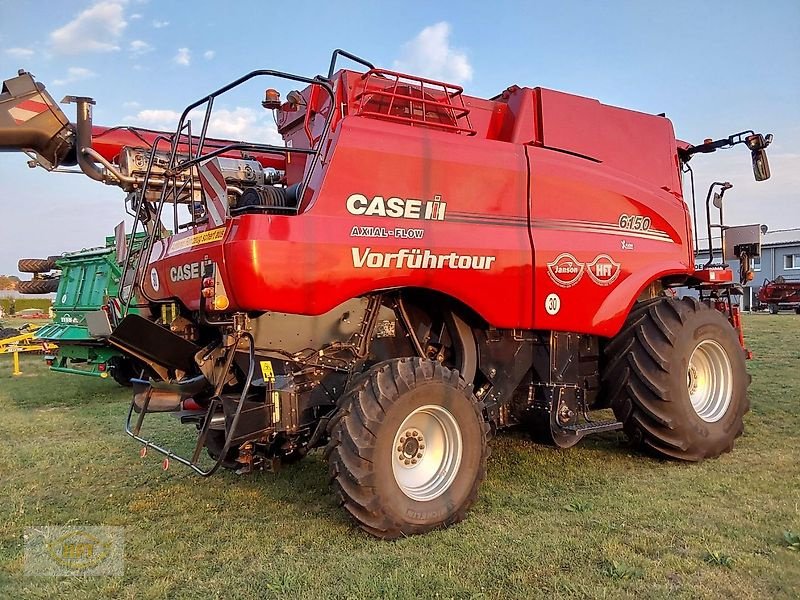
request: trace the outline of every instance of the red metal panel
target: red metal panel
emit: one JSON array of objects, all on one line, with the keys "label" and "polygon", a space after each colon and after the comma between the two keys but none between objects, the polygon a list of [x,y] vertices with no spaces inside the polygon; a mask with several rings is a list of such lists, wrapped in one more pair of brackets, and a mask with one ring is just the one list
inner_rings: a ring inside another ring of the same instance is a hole
[{"label": "red metal panel", "polygon": [[657,187],[676,192],[680,192],[676,142],[671,122],[666,118],[601,104],[596,100],[538,87],[541,121],[543,129],[543,142],[545,146],[562,150],[593,158],[626,173],[629,177],[643,180]]},{"label": "red metal panel", "polygon": [[[359,116],[355,98],[363,89],[362,77],[344,72],[336,95],[344,102],[297,215],[245,215],[231,219],[214,240],[185,233],[170,240],[170,250],[153,262],[160,289],[150,291],[160,297],[178,296],[191,310],[199,304],[199,280],[192,278],[194,264],[210,259],[219,265],[232,310],[273,311],[318,315],[353,297],[376,290],[408,286],[435,289],[466,303],[494,327],[565,330],[610,336],[617,332],[634,301],[648,284],[661,277],[693,272],[686,208],[680,196],[675,140],[669,120],[602,105],[596,101],[540,89],[512,88],[494,101],[463,97],[475,136]],[[302,119],[295,114],[283,133],[299,142]]]}]

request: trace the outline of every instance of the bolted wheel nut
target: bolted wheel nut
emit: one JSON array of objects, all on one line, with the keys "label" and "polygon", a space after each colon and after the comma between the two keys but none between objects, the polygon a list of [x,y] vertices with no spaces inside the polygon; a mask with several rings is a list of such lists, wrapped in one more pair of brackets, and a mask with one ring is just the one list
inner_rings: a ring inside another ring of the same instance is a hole
[{"label": "bolted wheel nut", "polygon": [[423,455],[422,455],[421,451],[420,453],[418,453],[416,458],[419,459],[421,459]]},{"label": "bolted wheel nut", "polygon": [[405,459],[404,462],[405,466],[406,465],[410,464],[411,461],[409,459]]},{"label": "bolted wheel nut", "polygon": [[417,459],[411,459],[411,463],[413,464],[417,464],[418,460],[417,462]]}]

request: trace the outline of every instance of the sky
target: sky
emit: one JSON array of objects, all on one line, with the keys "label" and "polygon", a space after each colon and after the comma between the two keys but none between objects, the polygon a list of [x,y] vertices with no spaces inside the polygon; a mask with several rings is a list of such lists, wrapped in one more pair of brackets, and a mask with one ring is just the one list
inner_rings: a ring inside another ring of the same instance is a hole
[{"label": "sky", "polygon": [[[382,66],[463,84],[467,94],[489,98],[512,84],[547,87],[596,98],[605,103],[651,113],[667,113],[679,138],[694,143],[750,129],[776,136],[768,151],[773,178],[757,184],[753,179],[749,155],[744,147],[693,158],[698,194],[703,199],[709,182],[728,179],[735,187],[726,194],[727,224],[764,223],[772,230],[800,226],[800,0],[748,1],[592,2],[562,1],[399,2],[307,1],[296,4],[247,0],[187,3],[176,0],[35,1],[0,0],[0,79],[11,78],[21,67],[36,75],[58,102],[65,94],[95,97],[95,123],[110,126],[124,124],[173,129],[184,106],[253,69],[270,68],[311,76],[327,72],[331,50],[341,47]],[[123,192],[80,176],[29,169],[22,153],[0,153],[0,274],[15,274],[18,257],[42,257],[99,245],[123,217]],[[259,107],[264,85],[243,89],[215,109],[212,133],[229,138],[274,142],[276,134],[270,114]],[[74,120],[74,106],[63,107],[69,118]]]}]

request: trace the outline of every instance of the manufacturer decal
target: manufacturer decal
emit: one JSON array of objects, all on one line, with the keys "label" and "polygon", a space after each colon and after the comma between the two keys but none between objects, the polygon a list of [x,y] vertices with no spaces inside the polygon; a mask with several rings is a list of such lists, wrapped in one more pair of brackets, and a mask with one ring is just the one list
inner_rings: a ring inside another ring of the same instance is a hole
[{"label": "manufacturer decal", "polygon": [[169,250],[170,254],[184,249],[219,241],[223,239],[225,232],[225,227],[219,227],[180,239],[173,242]]},{"label": "manufacturer decal", "polygon": [[621,250],[634,250],[634,243],[626,240],[621,240]]},{"label": "manufacturer decal", "polygon": [[592,262],[587,265],[588,274],[593,281],[599,285],[606,286],[614,282],[619,276],[621,269],[621,265],[613,260],[608,254],[599,254]]},{"label": "manufacturer decal", "polygon": [[186,281],[201,278],[203,271],[203,266],[211,261],[197,261],[195,262],[187,263],[180,265],[170,267],[169,272],[170,281],[175,282]]},{"label": "manufacturer decal", "polygon": [[391,228],[368,226],[354,226],[351,230],[350,237],[382,238],[411,239],[422,239],[425,233],[423,229],[403,228]]},{"label": "manufacturer decal", "polygon": [[160,287],[159,278],[158,274],[155,268],[152,268],[150,272],[150,281],[154,291],[158,292]]},{"label": "manufacturer decal", "polygon": [[489,270],[496,257],[484,255],[463,255],[453,252],[446,254],[433,253],[427,249],[401,249],[396,252],[375,252],[369,247],[363,249],[351,247],[353,266],[357,268],[395,268],[424,269],[460,269]]},{"label": "manufacturer decal", "polygon": [[394,218],[437,220],[445,220],[446,204],[439,195],[435,195],[433,200],[425,200],[409,198],[375,196],[370,199],[362,194],[354,193],[347,198],[346,207],[349,213],[358,216],[376,216]]},{"label": "manufacturer decal", "polygon": [[73,317],[70,313],[66,313],[59,318],[61,323],[70,324],[79,324],[83,321],[81,317]]},{"label": "manufacturer decal", "polygon": [[621,214],[618,221],[618,224],[621,229],[636,231],[646,231],[650,230],[651,222],[651,218],[646,216],[636,215]]},{"label": "manufacturer decal", "polygon": [[556,293],[551,293],[546,297],[545,302],[545,309],[548,315],[555,316],[560,310],[560,305],[561,303],[560,298]]},{"label": "manufacturer decal", "polygon": [[584,272],[585,264],[579,261],[570,253],[560,253],[554,261],[547,263],[548,273],[553,281],[558,285],[562,287],[571,287],[577,284]]}]

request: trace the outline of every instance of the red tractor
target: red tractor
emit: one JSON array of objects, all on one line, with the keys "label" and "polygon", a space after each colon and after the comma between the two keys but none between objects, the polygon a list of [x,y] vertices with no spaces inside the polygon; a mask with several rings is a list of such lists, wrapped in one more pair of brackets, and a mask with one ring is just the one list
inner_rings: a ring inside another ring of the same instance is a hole
[{"label": "red tractor", "polygon": [[[633,442],[660,456],[696,462],[730,451],[743,429],[749,379],[738,308],[732,299],[741,289],[726,264],[695,269],[692,218],[683,196],[682,175],[693,155],[743,143],[751,150],[757,180],[770,176],[765,151],[772,137],[748,132],[693,146],[676,140],[671,122],[662,115],[648,115],[549,89],[512,86],[490,99],[466,96],[457,85],[382,69],[337,49],[326,76],[307,77],[271,70],[254,71],[186,107],[174,135],[143,135],[92,127],[90,98],[76,98],[79,119],[73,125],[27,72],[5,82],[0,97],[0,148],[26,151],[49,170],[77,164],[89,177],[126,189],[137,232],[147,232],[146,248],[126,260],[130,284],[120,295],[121,311],[99,311],[93,332],[149,366],[152,377],[135,379],[127,432],[142,444],[207,476],[222,466],[242,473],[298,458],[323,446],[334,490],[360,527],[382,539],[420,533],[464,519],[485,475],[490,435],[501,429],[521,426],[548,443],[565,449],[590,434],[622,429]],[[262,106],[274,112],[284,146],[207,140],[212,107],[228,91],[261,76],[303,89],[267,89]],[[146,415],[170,412],[198,433],[194,451],[182,457],[143,435]],[[759,240],[737,239],[741,259],[759,255]],[[714,183],[707,199],[719,207],[728,184]],[[360,64],[360,70],[336,70],[340,56]],[[676,288],[693,288],[700,297],[675,299]],[[596,412],[611,408],[613,419]]]}]

